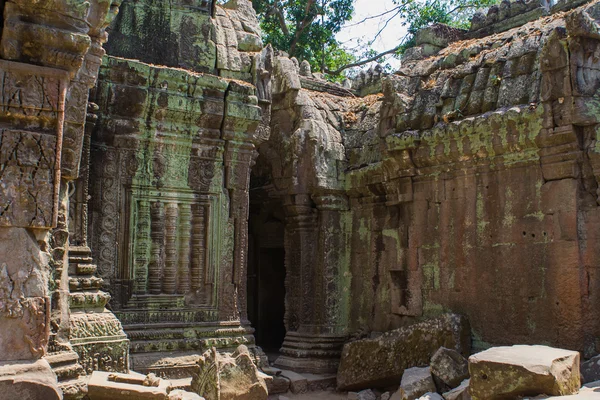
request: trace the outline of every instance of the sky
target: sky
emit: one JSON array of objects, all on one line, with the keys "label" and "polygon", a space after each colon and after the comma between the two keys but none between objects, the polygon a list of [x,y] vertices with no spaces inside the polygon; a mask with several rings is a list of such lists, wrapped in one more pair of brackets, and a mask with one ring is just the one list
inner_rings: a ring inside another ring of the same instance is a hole
[{"label": "sky", "polygon": [[[337,36],[338,40],[343,43],[348,48],[356,47],[356,39],[361,38],[365,41],[367,41],[374,37],[383,26],[391,14],[375,19],[371,19],[366,22],[359,25],[354,25],[370,16],[378,15],[394,7],[393,0],[356,0],[355,5],[355,13],[352,20],[347,25]],[[398,45],[406,33],[405,28],[399,26],[399,19],[395,18],[386,28],[372,46],[374,50],[380,52],[391,49]],[[391,59],[388,62],[394,67],[399,67],[399,60]]]}]

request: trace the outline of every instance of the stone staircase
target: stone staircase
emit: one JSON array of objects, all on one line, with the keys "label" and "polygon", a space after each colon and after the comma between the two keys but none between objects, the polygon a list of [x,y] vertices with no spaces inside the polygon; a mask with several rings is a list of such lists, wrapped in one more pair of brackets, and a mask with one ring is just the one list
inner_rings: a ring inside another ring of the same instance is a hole
[{"label": "stone staircase", "polygon": [[129,370],[128,353],[129,343],[120,323],[114,315],[105,308],[110,298],[110,294],[102,290],[103,279],[97,275],[97,266],[94,262],[90,248],[86,246],[71,246],[69,250],[69,284],[70,332],[69,340],[73,350],[80,356],[79,362],[87,374],[94,370],[125,373]]},{"label": "stone staircase", "polygon": [[85,374],[83,368],[79,363],[79,355],[68,346],[56,343],[56,339],[51,337],[51,344],[49,347],[49,353],[44,357],[56,375],[58,380],[58,386],[63,392],[64,400],[78,400],[84,397],[86,391],[85,389],[87,385]]},{"label": "stone staircase", "polygon": [[96,275],[97,267],[94,263],[90,251],[88,247],[76,247],[74,246],[69,249],[69,281],[70,297],[69,301],[71,310],[75,310],[81,308],[103,310],[110,299],[110,295],[102,291],[103,279]]}]

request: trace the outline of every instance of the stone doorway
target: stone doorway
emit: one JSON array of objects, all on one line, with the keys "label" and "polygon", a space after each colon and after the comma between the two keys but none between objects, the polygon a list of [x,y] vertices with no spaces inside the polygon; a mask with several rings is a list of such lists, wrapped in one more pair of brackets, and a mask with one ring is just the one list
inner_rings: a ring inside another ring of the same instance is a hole
[{"label": "stone doorway", "polygon": [[285,338],[286,330],[284,322],[285,314],[285,279],[286,275],[284,241],[284,226],[281,208],[276,205],[263,203],[251,205],[249,223],[248,280],[248,317],[256,331],[255,334],[256,342],[269,356],[270,361],[274,361],[277,356]]}]

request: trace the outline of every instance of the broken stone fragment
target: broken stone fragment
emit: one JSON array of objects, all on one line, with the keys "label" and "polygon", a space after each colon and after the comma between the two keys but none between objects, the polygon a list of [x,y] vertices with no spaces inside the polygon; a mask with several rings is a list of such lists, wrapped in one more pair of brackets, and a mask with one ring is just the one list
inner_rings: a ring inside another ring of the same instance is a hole
[{"label": "broken stone fragment", "polygon": [[197,371],[192,379],[192,390],[208,400],[266,400],[268,396],[267,386],[262,375],[254,364],[248,349],[245,345],[240,345],[233,354],[224,353],[220,354],[215,347],[204,353],[197,362]]},{"label": "broken stone fragment", "polygon": [[451,43],[464,39],[466,31],[448,26],[444,24],[435,24],[419,30],[415,35],[416,45],[428,44],[443,48],[448,46]]},{"label": "broken stone fragment", "polygon": [[414,400],[429,392],[436,392],[436,387],[431,372],[430,367],[425,367],[421,368],[417,367],[413,367],[405,370],[402,378],[400,387],[404,390],[407,400]]},{"label": "broken stone fragment", "polygon": [[308,391],[308,382],[307,378],[302,375],[292,371],[283,370],[280,375],[289,380],[290,384],[290,391],[295,394],[304,393]]},{"label": "broken stone fragment", "polygon": [[205,400],[205,399],[198,395],[194,393],[189,392],[179,389],[178,389],[171,391],[169,394],[168,400]]},{"label": "broken stone fragment", "polygon": [[39,360],[32,363],[31,362],[15,361],[0,363],[0,399],[5,399],[26,400],[31,399],[58,400],[63,398],[57,383],[57,379],[49,364],[46,360]]},{"label": "broken stone fragment", "polygon": [[[156,377],[152,374],[148,376],[133,373],[129,374],[103,372],[99,371],[94,371],[91,376],[88,385],[88,396],[90,400],[150,399],[163,400],[170,399],[169,394],[171,387],[171,382]],[[184,399],[194,399],[188,397]]]},{"label": "broken stone fragment", "polygon": [[311,70],[311,66],[309,62],[307,60],[303,60],[299,67],[300,73],[301,76],[310,77],[314,76],[313,75]]},{"label": "broken stone fragment", "polygon": [[433,392],[429,392],[431,393],[427,393],[420,397],[418,400],[444,400],[442,396],[437,393]]},{"label": "broken stone fragment", "polygon": [[470,380],[466,379],[457,387],[443,394],[444,400],[471,400],[471,398],[469,390],[469,386]]},{"label": "broken stone fragment", "polygon": [[581,364],[581,368],[582,382],[587,383],[596,381],[600,380],[600,355],[598,355]]},{"label": "broken stone fragment", "polygon": [[470,387],[471,396],[475,400],[491,400],[513,398],[520,396],[535,396],[540,394],[553,395],[567,395],[577,393],[580,385],[579,358],[578,352],[542,346],[534,346],[519,345],[510,347],[495,347],[469,357],[469,371],[471,376]]},{"label": "broken stone fragment", "polygon": [[407,400],[407,396],[403,388],[402,387],[398,387],[400,388],[391,396],[391,400]]},{"label": "broken stone fragment", "polygon": [[466,318],[452,314],[447,314],[440,317],[388,332],[375,339],[364,339],[348,343],[344,346],[337,377],[338,390],[356,390],[397,385],[400,381],[405,369],[421,365],[427,365],[432,355],[441,347],[454,348],[464,354],[468,354],[470,347],[470,328]]},{"label": "broken stone fragment", "polygon": [[442,382],[450,388],[455,388],[463,381],[469,377],[468,360],[455,350],[441,347],[432,357],[430,365],[431,369],[431,373],[435,376]]},{"label": "broken stone fragment", "polygon": [[268,391],[269,395],[285,393],[290,389],[290,380],[280,375],[270,375],[264,374],[263,377],[267,386]]},{"label": "broken stone fragment", "polygon": [[348,400],[377,400],[377,396],[375,394],[372,390],[362,390],[364,391],[356,392],[349,392],[348,395]]},{"label": "broken stone fragment", "polygon": [[523,399],[527,400],[546,400],[550,399],[571,400],[596,400],[600,399],[600,381],[586,384],[581,388],[577,394],[566,396],[550,396],[552,397],[545,396],[527,397]]}]

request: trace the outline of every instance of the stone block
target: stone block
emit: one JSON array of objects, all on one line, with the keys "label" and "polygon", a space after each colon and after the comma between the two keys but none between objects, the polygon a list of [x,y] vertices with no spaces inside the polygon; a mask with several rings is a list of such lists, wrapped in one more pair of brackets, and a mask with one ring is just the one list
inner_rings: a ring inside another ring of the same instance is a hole
[{"label": "stone block", "polygon": [[253,362],[247,346],[240,345],[233,354],[219,353],[215,347],[206,352],[198,361],[198,371],[192,380],[192,391],[209,400],[232,400],[236,399],[257,400],[266,400],[268,396],[267,386],[263,377]]},{"label": "stone block", "polygon": [[285,393],[289,390],[290,386],[290,380],[280,375],[268,375],[264,374],[263,377],[267,386],[268,391],[269,395]]},{"label": "stone block", "polygon": [[377,397],[373,391],[369,389],[370,390],[365,390],[358,392],[349,392],[348,395],[348,400],[377,400]]},{"label": "stone block", "polygon": [[597,355],[589,360],[582,363],[581,366],[581,370],[582,382],[585,383],[595,382],[600,380],[600,355]]},{"label": "stone block", "polygon": [[418,31],[415,36],[417,45],[428,44],[440,47],[447,47],[450,43],[461,40],[464,37],[465,31],[442,24],[435,24]]},{"label": "stone block", "polygon": [[0,60],[0,74],[2,78],[2,87],[0,119],[5,126],[0,132],[0,170],[2,170],[2,185],[0,185],[0,226],[12,226],[38,228],[52,228],[56,223],[56,201],[58,197],[58,180],[60,175],[56,157],[61,153],[62,129],[64,119],[66,87],[68,83],[68,73],[60,70]]},{"label": "stone block", "polygon": [[153,375],[145,376],[138,374],[125,374],[94,371],[91,376],[88,385],[88,397],[92,400],[113,400],[121,398],[125,398],[134,400],[145,399],[167,400],[171,383],[169,381],[158,378]]},{"label": "stone block", "polygon": [[468,354],[470,347],[470,329],[467,319],[458,315],[447,314],[440,317],[388,332],[376,339],[365,339],[348,343],[344,346],[337,378],[338,390],[352,390],[398,384],[406,368],[428,364],[432,355],[441,347],[454,348],[464,354]]},{"label": "stone block", "polygon": [[0,398],[13,400],[58,400],[63,398],[61,391],[58,387],[56,376],[46,360],[39,360],[33,363],[20,361],[0,363]]},{"label": "stone block", "polygon": [[580,385],[579,358],[578,352],[536,345],[532,346],[519,345],[510,347],[495,347],[469,357],[469,371],[471,375],[470,389],[473,400],[490,400],[512,398],[519,396],[535,396],[541,394],[561,396],[577,393]]},{"label": "stone block", "polygon": [[427,393],[436,391],[436,387],[429,367],[424,367],[422,368],[416,367],[405,369],[400,386],[404,391],[408,400],[414,400]]},{"label": "stone block", "polygon": [[42,251],[32,234],[23,228],[0,228],[0,295],[0,358],[4,361],[35,359],[44,355],[48,341],[50,320],[50,300],[48,294],[48,285],[47,276],[49,268],[48,254]]},{"label": "stone block", "polygon": [[444,400],[471,400],[469,389],[470,380],[466,379],[457,387],[443,394]]},{"label": "stone block", "polygon": [[427,393],[419,398],[418,400],[443,400],[443,397],[437,393],[433,392],[429,393]]},{"label": "stone block", "polygon": [[560,211],[564,213],[578,210],[577,209],[577,199],[578,181],[575,179],[563,179],[559,180],[546,182],[541,189],[541,198],[542,212],[545,214],[554,214]]},{"label": "stone block", "polygon": [[306,377],[298,373],[291,371],[284,370],[281,374],[285,378],[289,379],[290,383],[290,389],[292,393],[296,394],[301,393],[305,393],[308,389],[308,381]]},{"label": "stone block", "polygon": [[205,399],[195,393],[187,392],[185,391],[180,389],[170,391],[168,396],[168,400],[203,400]]},{"label": "stone block", "polygon": [[462,355],[455,350],[444,348],[440,348],[433,356],[430,363],[431,369],[431,373],[442,381],[446,385],[450,388],[456,388],[461,382],[469,377],[468,362]]},{"label": "stone block", "polygon": [[406,394],[402,388],[401,386],[391,397],[391,400],[407,400],[407,398]]}]

